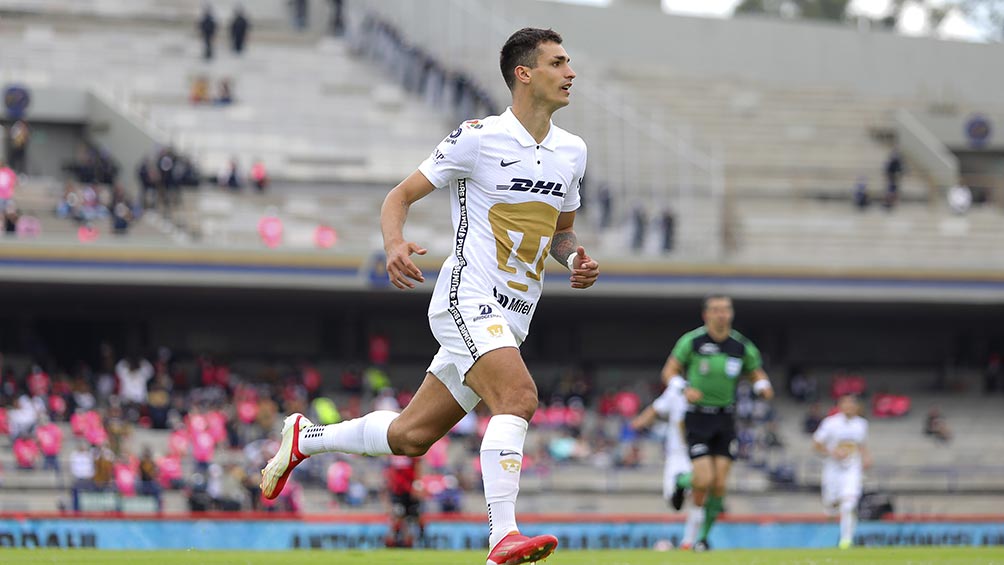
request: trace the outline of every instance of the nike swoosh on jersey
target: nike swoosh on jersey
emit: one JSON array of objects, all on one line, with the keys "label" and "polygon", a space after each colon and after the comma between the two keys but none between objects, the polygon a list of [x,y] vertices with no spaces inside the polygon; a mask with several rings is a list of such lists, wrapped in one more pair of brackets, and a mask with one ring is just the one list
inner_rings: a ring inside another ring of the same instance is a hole
[{"label": "nike swoosh on jersey", "polygon": [[502,450],[499,455],[502,457],[512,455],[520,455],[519,453],[514,451],[508,450]]},{"label": "nike swoosh on jersey", "polygon": [[516,163],[520,162],[520,160],[516,160],[508,162],[506,162],[503,158],[500,162],[501,167],[507,167]]}]

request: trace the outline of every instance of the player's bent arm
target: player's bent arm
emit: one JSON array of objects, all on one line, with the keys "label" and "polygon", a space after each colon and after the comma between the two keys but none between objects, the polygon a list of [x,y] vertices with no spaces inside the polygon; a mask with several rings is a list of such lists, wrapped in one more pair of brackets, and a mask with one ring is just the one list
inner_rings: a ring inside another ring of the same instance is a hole
[{"label": "player's bent arm", "polygon": [[599,268],[598,263],[586,254],[584,247],[580,246],[573,228],[576,211],[560,212],[557,220],[555,229],[550,246],[550,254],[553,258],[566,266],[572,273],[570,280],[572,288],[583,289],[591,287],[599,275]]},{"label": "player's bent arm", "polygon": [[435,187],[421,172],[416,170],[388,193],[381,208],[380,221],[387,261],[387,272],[389,280],[398,288],[415,288],[411,280],[425,282],[422,273],[410,258],[411,253],[425,254],[426,250],[414,243],[405,241],[403,231],[410,205],[434,191]]},{"label": "player's bent arm", "polygon": [[645,429],[652,425],[658,416],[657,412],[653,406],[649,405],[631,421],[630,426],[633,430],[638,430]]},{"label": "player's bent arm", "polygon": [[831,453],[823,443],[817,440],[813,440],[813,447],[816,452],[822,456],[827,457],[831,456]]}]

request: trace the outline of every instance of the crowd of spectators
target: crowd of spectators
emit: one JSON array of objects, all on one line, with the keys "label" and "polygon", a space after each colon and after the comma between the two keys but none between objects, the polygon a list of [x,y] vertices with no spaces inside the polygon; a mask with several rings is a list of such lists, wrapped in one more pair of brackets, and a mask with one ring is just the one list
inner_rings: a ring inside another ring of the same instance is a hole
[{"label": "crowd of spectators", "polygon": [[[118,500],[150,499],[152,508],[163,508],[163,492],[181,492],[190,510],[302,511],[306,492],[328,491],[331,509],[378,505],[386,492],[382,459],[323,453],[304,462],[276,501],[263,501],[258,490],[259,472],[275,449],[283,414],[302,411],[319,424],[335,423],[376,409],[401,410],[414,394],[406,387],[394,387],[394,374],[388,363],[390,344],[381,334],[371,336],[368,365],[345,368],[340,375],[325,375],[311,363],[235,363],[211,355],[179,356],[162,347],[144,356],[135,352],[118,356],[106,343],[92,364],[78,363],[68,370],[51,363],[35,363],[20,372],[0,358],[0,430],[9,436],[17,467],[55,475],[68,492],[62,505],[67,509],[93,509],[94,496],[114,496]],[[559,480],[566,465],[588,467],[598,474],[660,464],[663,428],[642,435],[631,429],[630,420],[661,391],[657,379],[600,391],[589,368],[569,369],[540,383],[541,404],[533,418],[534,433],[527,441],[523,472],[547,482]],[[426,511],[453,512],[462,510],[462,493],[479,489],[479,445],[490,415],[480,408],[467,416],[423,458],[418,483]],[[772,449],[783,447],[772,406],[755,398],[748,385],[740,384],[737,406],[739,458],[761,466]]]}]

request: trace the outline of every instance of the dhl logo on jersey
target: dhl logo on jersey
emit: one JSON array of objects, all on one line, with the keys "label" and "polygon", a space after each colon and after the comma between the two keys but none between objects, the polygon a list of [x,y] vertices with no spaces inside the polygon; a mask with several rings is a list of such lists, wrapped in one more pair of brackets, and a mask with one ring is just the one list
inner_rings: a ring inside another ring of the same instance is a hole
[{"label": "dhl logo on jersey", "polygon": [[562,190],[562,183],[518,178],[512,178],[509,184],[502,184],[496,185],[496,189],[502,191],[508,191],[538,193],[542,195],[550,195],[562,198],[566,195]]}]

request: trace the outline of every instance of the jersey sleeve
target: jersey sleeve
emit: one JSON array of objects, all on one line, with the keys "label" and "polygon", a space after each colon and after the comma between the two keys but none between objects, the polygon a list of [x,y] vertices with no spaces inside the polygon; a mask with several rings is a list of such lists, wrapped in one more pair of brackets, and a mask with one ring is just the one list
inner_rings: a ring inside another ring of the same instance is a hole
[{"label": "jersey sleeve", "polygon": [[751,342],[747,340],[745,343],[745,350],[743,360],[743,372],[748,373],[760,368],[762,365],[762,360],[761,355],[757,347]]},{"label": "jersey sleeve", "polygon": [[563,202],[561,212],[569,212],[577,210],[580,206],[581,202],[580,190],[584,179],[587,161],[587,150],[584,142],[580,141],[581,145],[581,150],[580,157],[575,170],[575,177]]},{"label": "jersey sleeve", "polygon": [[436,148],[428,158],[420,164],[419,170],[435,187],[446,187],[452,181],[462,178],[470,177],[473,173],[480,149],[480,139],[479,130],[461,124],[458,128],[448,135]]},{"label": "jersey sleeve", "polygon": [[824,418],[815,432],[814,432],[812,437],[813,441],[820,443],[825,445],[828,439],[829,434],[830,422],[829,418]]},{"label": "jersey sleeve", "polygon": [[668,386],[660,396],[653,401],[652,406],[657,414],[662,417],[668,417],[672,411],[673,405],[673,394],[670,388]]},{"label": "jersey sleeve", "polygon": [[693,348],[692,344],[692,340],[689,335],[685,335],[678,340],[672,351],[671,355],[679,361],[683,367],[685,373],[686,373],[686,369],[690,363]]}]

